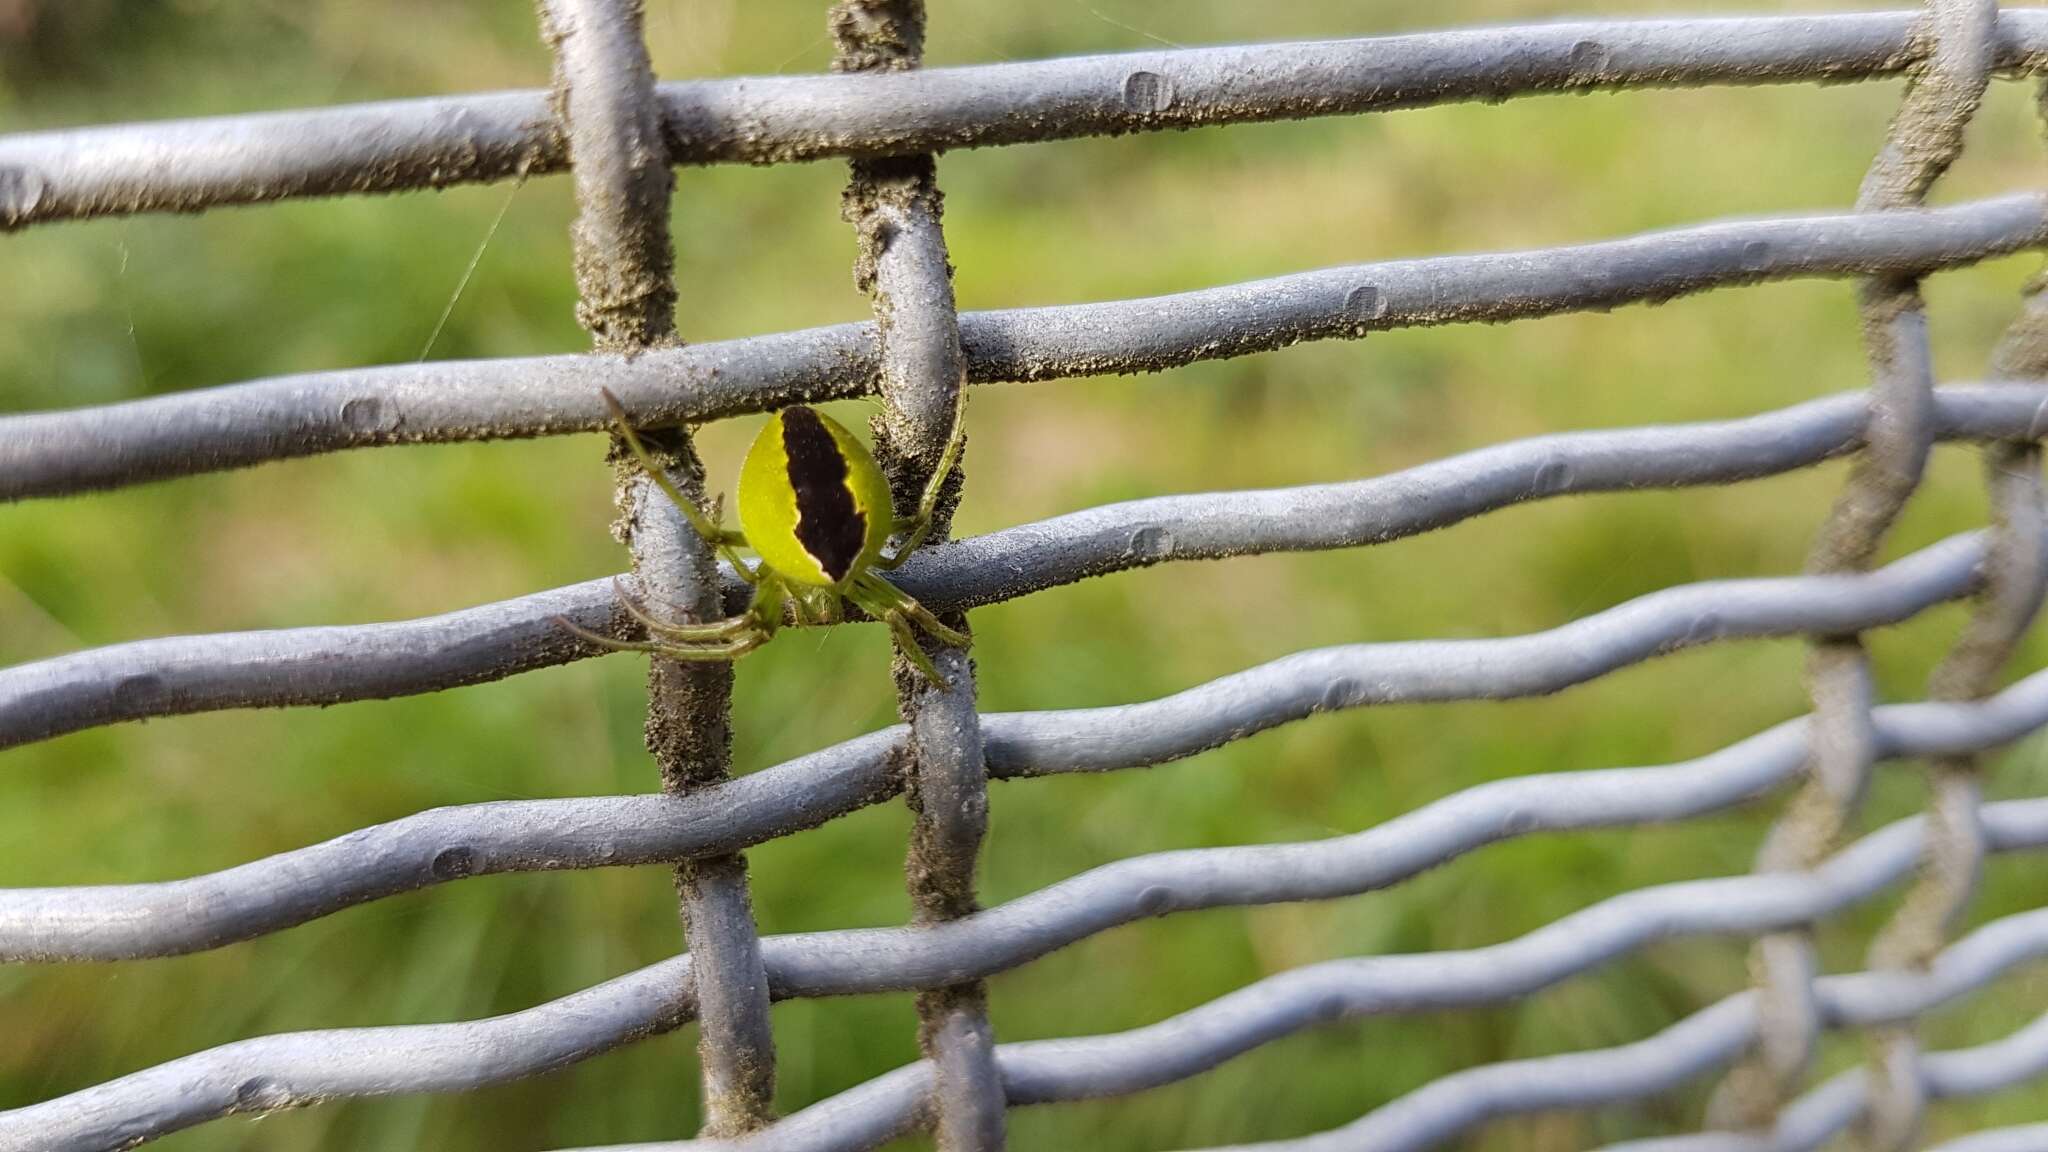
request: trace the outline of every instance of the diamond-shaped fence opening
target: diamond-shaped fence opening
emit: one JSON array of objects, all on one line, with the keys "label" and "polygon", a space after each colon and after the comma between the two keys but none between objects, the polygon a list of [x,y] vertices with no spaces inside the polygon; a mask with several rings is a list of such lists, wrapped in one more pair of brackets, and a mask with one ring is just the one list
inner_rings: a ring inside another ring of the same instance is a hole
[{"label": "diamond-shaped fence opening", "polygon": [[[835,74],[655,83],[631,0],[544,0],[541,27],[558,61],[555,89],[0,137],[0,226],[572,173],[578,290],[594,354],[405,365],[270,379],[111,405],[0,417],[0,497],[17,500],[81,493],[342,449],[588,432],[609,427],[600,389],[614,392],[691,499],[704,497],[689,426],[806,401],[879,395],[878,457],[902,509],[934,475],[963,386],[1149,370],[1389,329],[1544,316],[1801,277],[1858,282],[1870,389],[1730,422],[1546,435],[1343,485],[1145,499],[950,541],[950,489],[931,542],[895,573],[903,589],[961,629],[971,609],[1114,571],[1190,559],[1363,546],[1570,494],[1723,484],[1855,457],[1802,575],[1675,586],[1531,636],[1331,647],[1299,653],[1146,703],[1065,712],[978,714],[967,653],[922,636],[942,683],[896,664],[904,723],[738,779],[728,775],[729,667],[652,660],[649,735],[665,784],[660,795],[506,802],[434,810],[208,876],[120,886],[0,890],[0,960],[49,963],[161,957],[225,946],[397,893],[489,873],[664,863],[676,866],[688,953],[558,1000],[486,1021],[272,1035],[235,1042],[0,1115],[0,1150],[120,1149],[215,1119],[361,1096],[465,1090],[539,1074],[695,1021],[701,1025],[706,1131],[670,1148],[859,1149],[925,1129],[947,1150],[1000,1148],[1009,1108],[1126,1094],[1181,1080],[1302,1029],[1341,1019],[1497,1004],[1527,996],[1657,941],[1711,934],[1753,937],[1754,987],[1623,1047],[1469,1067],[1292,1148],[1411,1149],[1437,1146],[1502,1115],[1638,1101],[1717,1077],[1701,1131],[1639,1148],[1812,1148],[1851,1131],[1876,1148],[1915,1147],[1931,1100],[1996,1092],[2048,1073],[2048,1014],[1975,1048],[1923,1051],[1917,1021],[2048,954],[2048,907],[1951,936],[1988,854],[2048,848],[2048,800],[1980,802],[1981,755],[2048,725],[2048,672],[1997,687],[2045,588],[2038,440],[2048,428],[2048,302],[2028,294],[1981,383],[1934,385],[1920,279],[2048,243],[2048,196],[2035,192],[1926,209],[1990,80],[2048,71],[2048,10],[1940,0],[1911,12],[1574,23],[920,69],[925,13],[919,0],[843,0],[831,13]],[[1610,88],[1903,77],[1907,91],[1850,212],[1700,225],[1571,247],[1342,267],[1143,300],[956,313],[933,156],[954,149]],[[985,909],[973,892],[989,780],[1157,765],[1325,711],[1385,704],[1510,699],[1558,691],[1688,646],[1765,637],[1808,637],[1811,715],[1682,765],[1504,778],[1331,840],[1138,855]],[[1471,951],[1367,956],[1298,967],[1132,1032],[1001,1044],[987,1021],[985,979],[1141,917],[1362,894],[1511,837],[1698,818],[1774,792],[1787,798],[1751,874],[1631,890],[1507,942]],[[0,745],[177,713],[392,697],[478,683],[604,653],[562,624],[632,643],[645,634],[608,581],[595,581],[417,621],[137,641],[0,670]],[[876,321],[692,346],[678,341],[668,212],[674,165],[829,159],[851,163],[846,201]],[[915,921],[902,927],[759,937],[742,850],[904,795],[917,812],[908,857]],[[924,1060],[777,1118],[771,1000],[915,990]],[[645,475],[621,463],[619,500],[635,566],[627,586],[653,611],[715,618],[744,604],[747,587]],[[1993,523],[1876,568],[1874,558],[1937,440],[1981,443]],[[1877,705],[1861,634],[1967,598],[1970,619],[1921,703]],[[1860,972],[1821,975],[1813,926],[1899,885],[1907,890]],[[1875,763],[1924,762],[1927,813],[1844,844]],[[1867,1058],[1815,1086],[1816,1049],[1825,1030],[1861,1031]],[[2048,1147],[2048,1127],[1964,1137],[1950,1151]]]}]

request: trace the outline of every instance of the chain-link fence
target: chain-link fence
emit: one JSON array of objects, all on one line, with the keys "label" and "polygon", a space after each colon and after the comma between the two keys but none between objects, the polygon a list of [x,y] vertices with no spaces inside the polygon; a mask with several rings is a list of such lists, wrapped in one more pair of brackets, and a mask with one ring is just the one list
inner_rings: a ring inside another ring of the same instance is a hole
[{"label": "chain-link fence", "polygon": [[[1995,1092],[2048,1072],[2048,1015],[1976,1049],[1922,1052],[1916,1019],[2048,953],[2048,910],[2010,916],[1949,941],[1986,854],[2048,848],[2048,800],[1979,803],[1979,755],[2048,725],[2048,672],[1997,690],[1998,674],[2044,596],[2039,440],[2048,426],[2048,304],[2030,294],[1981,384],[1933,385],[1920,277],[2048,243],[2048,195],[1923,208],[1991,78],[2048,71],[2048,10],[2001,10],[1989,0],[1933,0],[1923,12],[1568,24],[919,70],[924,13],[918,0],[843,0],[832,12],[838,75],[656,84],[630,0],[545,0],[541,25],[558,61],[556,89],[0,138],[0,225],[574,172],[576,271],[594,355],[410,365],[273,379],[102,407],[0,417],[0,497],[56,496],[354,447],[560,434],[605,428],[604,386],[645,426],[684,490],[703,496],[687,425],[807,401],[879,394],[878,455],[901,502],[931,476],[963,384],[1141,371],[1398,327],[1513,320],[1806,276],[1859,280],[1871,390],[1729,422],[1548,435],[1349,484],[1139,500],[955,541],[936,542],[901,569],[902,586],[960,627],[970,609],[1106,573],[1172,561],[1370,545],[1563,494],[1731,483],[1854,455],[1854,469],[1800,576],[1677,586],[1527,637],[1339,646],[1300,653],[1147,703],[1064,712],[978,715],[965,653],[937,646],[943,690],[896,666],[904,723],[738,779],[728,777],[729,668],[652,662],[648,734],[665,782],[661,795],[503,802],[434,810],[208,876],[133,885],[0,891],[0,960],[51,963],[170,956],[244,940],[390,895],[483,873],[674,863],[689,953],[554,1002],[479,1022],[275,1035],[226,1045],[0,1116],[0,1149],[122,1148],[216,1118],[370,1095],[455,1091],[539,1073],[699,1021],[708,1127],[693,1147],[863,1149],[926,1128],[949,1150],[1000,1148],[1009,1107],[1127,1094],[1189,1077],[1275,1039],[1333,1020],[1501,1003],[1529,995],[1659,940],[1705,934],[1753,936],[1756,987],[1626,1047],[1475,1067],[1429,1084],[1343,1128],[1286,1147],[1408,1150],[1441,1144],[1494,1116],[1637,1100],[1722,1072],[1701,1133],[1633,1148],[1811,1148],[1853,1129],[1875,1148],[1914,1147],[1930,1100]],[[949,149],[1613,87],[1853,80],[1904,74],[1908,91],[1852,213],[1719,223],[1572,247],[1358,265],[1146,300],[956,315],[932,154]],[[1812,715],[1686,764],[1511,778],[1467,790],[1363,832],[1315,842],[1190,850],[1126,859],[989,909],[973,896],[988,780],[1157,765],[1327,710],[1543,695],[1688,646],[1781,635],[1811,637]],[[995,1043],[980,981],[1120,924],[1195,909],[1335,898],[1387,887],[1483,845],[1525,835],[1688,819],[1781,790],[1790,797],[1751,875],[1632,890],[1512,941],[1471,951],[1358,957],[1289,970],[1147,1028],[1075,1039]],[[175,713],[390,697],[473,684],[600,654],[559,622],[632,641],[640,628],[600,580],[419,621],[139,641],[0,670],[0,745]],[[674,164],[850,159],[846,203],[877,321],[698,346],[678,343],[667,207]],[[900,796],[913,803],[910,926],[760,938],[742,850]],[[925,1060],[776,1119],[771,1000],[916,990]],[[736,609],[747,590],[644,476],[620,467],[621,518],[646,602],[707,616]],[[1938,440],[1982,443],[1995,522],[1875,569],[1878,547]],[[1860,634],[1960,598],[1975,602],[1967,628],[1920,703],[1877,706]],[[1820,976],[1810,926],[1911,877],[1910,892],[1858,973]],[[1930,812],[1841,847],[1875,762],[1925,761]],[[1865,1031],[1869,1062],[1808,1090],[1822,1029]],[[1951,1142],[1949,1151],[2048,1147],[2048,1128],[2010,1128]]]}]

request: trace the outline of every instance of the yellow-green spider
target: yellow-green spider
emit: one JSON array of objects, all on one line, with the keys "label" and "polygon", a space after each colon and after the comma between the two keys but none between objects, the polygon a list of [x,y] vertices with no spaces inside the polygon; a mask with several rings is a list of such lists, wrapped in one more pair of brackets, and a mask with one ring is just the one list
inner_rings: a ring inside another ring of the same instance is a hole
[{"label": "yellow-green spider", "polygon": [[[730,661],[768,642],[784,621],[786,607],[800,623],[830,624],[840,620],[842,600],[888,625],[908,660],[934,685],[943,679],[918,643],[913,624],[949,645],[966,647],[970,638],[945,624],[881,574],[899,566],[926,538],[944,481],[957,462],[965,431],[956,411],[952,433],[912,518],[894,518],[890,487],[870,451],[841,424],[805,405],[775,412],[753,443],[743,462],[738,487],[739,530],[725,528],[677,490],[636,435],[615,395],[602,391],[618,431],[645,472],[755,591],[742,614],[711,623],[674,624],[657,620],[620,587],[620,604],[647,632],[647,640],[627,641],[599,635],[559,617],[557,623],[590,643],[613,649],[647,651],[677,661]],[[759,559],[750,565],[735,547],[750,548]],[[889,539],[900,536],[901,544],[888,551]]]}]

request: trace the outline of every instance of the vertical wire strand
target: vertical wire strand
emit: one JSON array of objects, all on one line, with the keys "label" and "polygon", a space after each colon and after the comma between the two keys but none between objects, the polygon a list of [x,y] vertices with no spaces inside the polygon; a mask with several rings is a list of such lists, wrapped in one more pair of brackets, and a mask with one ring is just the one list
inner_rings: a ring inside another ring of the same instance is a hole
[{"label": "vertical wire strand", "polygon": [[[573,232],[579,318],[599,351],[631,356],[647,349],[677,345],[673,251],[668,219],[673,182],[637,0],[540,0],[542,26],[557,63],[554,95],[558,123],[565,126],[578,206]],[[743,855],[683,862],[675,874],[700,1021],[706,1136],[734,1136],[770,1121],[775,1068],[767,989]],[[615,436],[609,457],[618,476],[616,532],[629,547],[643,600],[652,612],[711,620],[722,613],[714,551],[633,461]],[[646,744],[660,766],[663,791],[680,795],[729,778],[731,666],[721,663],[678,663],[657,657],[650,662]],[[674,482],[689,498],[704,502],[703,469],[686,430],[647,437]]]},{"label": "vertical wire strand", "polygon": [[[1875,277],[1858,289],[1863,338],[1872,379],[1864,449],[1815,540],[1806,569],[1816,575],[1867,570],[1896,517],[1919,484],[1931,441],[1933,378],[1924,307],[1916,278]],[[1964,133],[1988,82],[1997,13],[1996,0],[1932,0],[1915,37],[1924,56],[1911,75],[1899,109],[1859,191],[1858,210],[1877,211],[1916,207],[1961,150]],[[1856,814],[1876,753],[1870,660],[1859,636],[1815,636],[1806,671],[1813,704],[1813,744],[1805,779],[1758,853],[1758,873],[1810,871],[1824,861]],[[1753,948],[1751,962],[1761,1001],[1757,1048],[1723,1080],[1709,1108],[1709,1124],[1726,1128],[1765,1128],[1803,1084],[1820,1031],[1813,985],[1819,967],[1809,929],[1766,935]]]},{"label": "vertical wire strand", "polygon": [[[854,160],[842,210],[858,237],[856,280],[872,299],[879,334],[882,413],[874,422],[877,455],[899,509],[916,508],[959,417],[965,373],[933,155]],[[974,668],[966,652],[923,637],[920,643],[947,683],[928,684],[899,650],[894,665],[900,712],[911,727],[906,793],[916,815],[906,867],[908,885],[919,923],[944,922],[976,911],[975,870],[987,818],[986,775],[976,707]],[[937,1070],[930,1121],[943,1152],[996,1152],[1005,1145],[1005,1105],[982,981],[921,992],[917,999],[920,1046]],[[923,0],[841,0],[829,13],[836,46],[835,72],[910,70],[921,62],[925,15]],[[943,491],[929,539],[946,540],[964,479],[957,465]],[[968,622],[963,612],[944,619],[964,632]]]},{"label": "vertical wire strand", "polygon": [[[1937,701],[1968,701],[1990,695],[2009,659],[2036,617],[2048,586],[2048,565],[2044,565],[2044,509],[2040,445],[2031,441],[1988,443],[1982,452],[1992,523],[1983,588],[1960,638],[1929,679],[1928,697]],[[1974,893],[1986,848],[1980,819],[1982,758],[1967,755],[1929,762],[1929,833],[1919,878],[1871,946],[1868,966],[1875,971],[1913,972],[1927,969]],[[1921,1049],[1913,1020],[1875,1033],[1871,1046],[1872,1105],[1865,1134],[1870,1147],[1887,1150],[1911,1147],[1919,1136],[1927,1092],[1921,1074]],[[2040,274],[2025,289],[2021,309],[1993,353],[1990,377],[1995,381],[2018,381],[2048,375],[2048,297]],[[2048,122],[2048,84],[2037,89],[2037,104]]]}]

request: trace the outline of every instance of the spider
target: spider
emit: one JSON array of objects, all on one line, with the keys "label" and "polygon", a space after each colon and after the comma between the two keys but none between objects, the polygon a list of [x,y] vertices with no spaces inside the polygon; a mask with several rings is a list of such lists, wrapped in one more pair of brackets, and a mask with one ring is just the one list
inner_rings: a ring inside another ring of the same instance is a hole
[{"label": "spider", "polygon": [[[797,404],[774,413],[750,447],[740,471],[737,500],[741,530],[722,527],[717,503],[709,516],[677,489],[637,436],[617,398],[607,388],[601,392],[617,430],[641,468],[685,515],[701,537],[719,550],[754,591],[748,607],[738,616],[706,624],[675,624],[657,620],[615,581],[620,606],[647,631],[648,640],[627,641],[597,634],[557,616],[556,623],[587,642],[610,649],[646,651],[677,661],[732,661],[769,641],[783,622],[786,606],[799,623],[831,624],[841,619],[842,601],[887,624],[907,659],[931,683],[942,686],[945,681],[918,642],[913,624],[949,645],[965,647],[970,641],[884,577],[923,544],[944,482],[957,462],[965,435],[957,407],[951,434],[913,517],[894,519],[890,487],[870,451],[842,425],[810,407]],[[759,559],[750,566],[735,546],[750,548]],[[901,535],[894,551],[884,551],[891,538]]]}]

